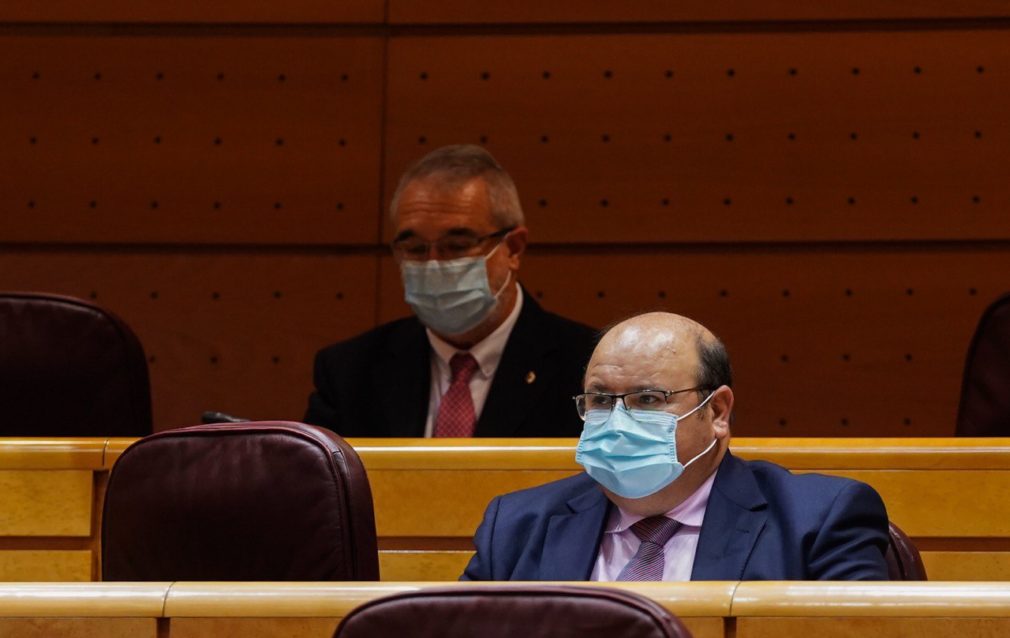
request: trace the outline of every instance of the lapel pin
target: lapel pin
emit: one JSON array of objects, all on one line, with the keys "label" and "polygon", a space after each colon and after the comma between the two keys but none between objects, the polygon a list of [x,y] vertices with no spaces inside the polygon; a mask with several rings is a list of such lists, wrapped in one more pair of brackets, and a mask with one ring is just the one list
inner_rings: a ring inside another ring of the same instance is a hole
[{"label": "lapel pin", "polygon": [[530,384],[534,383],[536,379],[536,375],[534,371],[530,370],[532,371],[527,372],[525,379],[526,384]]}]

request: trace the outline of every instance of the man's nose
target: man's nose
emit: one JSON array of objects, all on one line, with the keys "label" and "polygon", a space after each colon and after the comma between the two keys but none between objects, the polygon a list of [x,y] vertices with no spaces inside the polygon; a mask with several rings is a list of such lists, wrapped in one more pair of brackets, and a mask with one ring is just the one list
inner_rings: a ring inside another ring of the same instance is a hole
[{"label": "man's nose", "polygon": [[438,246],[437,242],[431,242],[427,244],[426,260],[433,260],[437,261],[442,259],[443,257]]}]

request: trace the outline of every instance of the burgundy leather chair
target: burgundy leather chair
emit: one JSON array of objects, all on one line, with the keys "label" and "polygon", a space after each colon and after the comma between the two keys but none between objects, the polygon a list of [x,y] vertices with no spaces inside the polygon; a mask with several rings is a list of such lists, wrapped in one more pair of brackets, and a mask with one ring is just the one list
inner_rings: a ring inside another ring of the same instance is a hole
[{"label": "burgundy leather chair", "polygon": [[889,542],[885,557],[888,567],[889,580],[924,581],[928,580],[925,568],[918,550],[909,537],[893,523],[889,523]]},{"label": "burgundy leather chair", "polygon": [[147,363],[141,344],[131,330],[115,315],[87,301],[58,295],[22,292],[0,292],[0,436],[143,436],[152,432],[151,402]]},{"label": "burgundy leather chair", "polygon": [[973,437],[992,436],[1010,436],[1010,293],[999,298],[988,307],[981,317],[967,354],[963,376],[960,402],[956,427],[956,435]]},{"label": "burgundy leather chair", "polygon": [[373,507],[367,475],[355,451],[337,435],[325,429],[294,422],[251,422],[238,424],[202,425],[155,433],[129,446],[114,465],[108,482],[102,522],[102,572],[105,581],[231,580],[235,581],[346,580],[361,581],[378,580],[378,561]]},{"label": "burgundy leather chair", "polygon": [[412,638],[514,638],[614,638],[628,636],[639,638],[689,638],[691,634],[678,619],[652,600],[631,592],[597,587],[542,585],[507,586],[499,585],[461,587],[445,587],[402,593],[371,601],[351,611],[337,627],[334,638],[373,638],[377,636],[408,636]]}]

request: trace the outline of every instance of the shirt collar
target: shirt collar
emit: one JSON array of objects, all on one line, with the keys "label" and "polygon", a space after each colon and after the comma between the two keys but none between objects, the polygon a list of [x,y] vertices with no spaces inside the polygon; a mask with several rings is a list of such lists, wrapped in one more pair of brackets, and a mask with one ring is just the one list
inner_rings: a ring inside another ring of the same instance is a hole
[{"label": "shirt collar", "polygon": [[[512,310],[503,323],[484,339],[470,348],[469,353],[475,358],[483,376],[487,378],[492,377],[500,360],[509,336],[517,320],[523,304],[523,290],[516,284],[512,284],[517,286],[516,302]],[[430,344],[437,357],[448,367],[451,357],[461,350],[442,339],[426,327],[426,333]]]},{"label": "shirt collar", "polygon": [[[707,503],[717,472],[713,471],[709,477],[686,499],[678,505],[663,515],[677,521],[686,527],[701,527],[707,507]],[[605,533],[619,533],[628,529],[644,517],[626,512],[618,506],[614,508],[609,518]]]}]

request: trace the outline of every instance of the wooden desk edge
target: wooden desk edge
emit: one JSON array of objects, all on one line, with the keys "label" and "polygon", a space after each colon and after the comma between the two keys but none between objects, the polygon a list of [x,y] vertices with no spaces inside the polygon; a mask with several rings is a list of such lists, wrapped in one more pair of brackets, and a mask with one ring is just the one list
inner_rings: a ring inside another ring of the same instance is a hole
[{"label": "wooden desk edge", "polygon": [[[361,604],[382,596],[434,587],[522,586],[527,583],[356,583],[181,582],[175,583],[8,583],[0,585],[0,618],[23,617],[107,617],[234,618],[341,617]],[[616,588],[641,593],[681,617],[975,617],[1010,618],[1010,582],[711,582],[679,583],[542,583]]]},{"label": "wooden desk edge", "polygon": [[[768,460],[798,470],[917,469],[1010,469],[1010,438],[740,438],[733,439],[731,450],[742,458]],[[351,438],[347,441],[355,448],[369,471],[410,469],[477,470],[483,469],[580,471],[573,459],[577,439],[395,439]],[[115,437],[95,438],[0,438],[0,469],[110,469],[116,460],[135,439]]]}]

